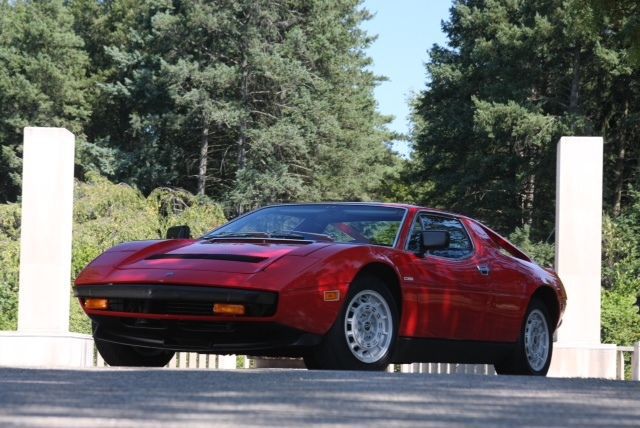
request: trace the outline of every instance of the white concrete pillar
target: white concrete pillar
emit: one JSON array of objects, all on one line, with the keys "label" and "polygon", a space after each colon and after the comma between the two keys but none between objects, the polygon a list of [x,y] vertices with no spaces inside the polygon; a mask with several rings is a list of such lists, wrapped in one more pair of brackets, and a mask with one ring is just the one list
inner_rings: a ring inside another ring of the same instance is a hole
[{"label": "white concrete pillar", "polygon": [[555,268],[562,280],[567,291],[569,301],[562,326],[558,333],[558,341],[579,344],[589,344],[600,343],[601,260],[603,157],[603,141],[601,137],[562,137],[557,149],[556,216],[556,249]]},{"label": "white concrete pillar", "polygon": [[562,137],[557,148],[556,197],[556,252],[555,267],[567,291],[568,301],[562,324],[558,331],[558,337],[549,374],[553,376],[588,377],[602,377],[615,378],[615,345],[600,345],[601,258],[603,162],[603,139],[599,137]]},{"label": "white concrete pillar", "polygon": [[19,291],[18,332],[0,332],[0,365],[84,367],[93,365],[93,342],[91,336],[69,333],[72,226],[73,218],[73,192],[74,152],[75,138],[69,131],[59,128],[25,128],[24,132],[21,237]]},{"label": "white concrete pillar", "polygon": [[74,172],[74,154],[75,140],[74,135],[65,129],[57,128],[25,128],[23,159],[22,198],[18,330],[22,332],[40,332],[65,333],[69,331],[70,291]]}]

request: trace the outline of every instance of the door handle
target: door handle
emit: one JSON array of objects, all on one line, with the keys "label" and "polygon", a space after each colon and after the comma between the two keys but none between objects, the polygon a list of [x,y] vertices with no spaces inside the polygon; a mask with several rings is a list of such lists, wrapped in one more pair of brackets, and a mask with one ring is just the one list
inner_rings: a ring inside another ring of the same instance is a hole
[{"label": "door handle", "polygon": [[481,275],[486,276],[488,276],[490,273],[490,269],[488,265],[478,265],[477,268]]}]

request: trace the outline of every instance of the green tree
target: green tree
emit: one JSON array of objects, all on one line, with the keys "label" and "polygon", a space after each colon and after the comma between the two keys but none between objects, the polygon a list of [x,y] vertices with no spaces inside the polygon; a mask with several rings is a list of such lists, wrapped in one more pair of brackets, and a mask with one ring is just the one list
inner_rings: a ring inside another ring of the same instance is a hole
[{"label": "green tree", "polygon": [[73,31],[73,17],[66,8],[62,0],[47,0],[41,1],[19,0],[15,1],[1,0],[0,5],[0,201],[16,201],[20,193],[21,175],[22,129],[27,126],[47,126],[64,127],[75,133],[79,140],[79,156],[91,149],[84,144],[83,127],[91,113],[87,99],[87,76],[88,58],[83,49],[83,41]]},{"label": "green tree", "polygon": [[372,17],[368,10],[359,8],[360,0],[340,0],[332,2],[315,2],[311,17],[307,44],[313,49],[312,59],[319,75],[323,76],[326,83],[321,89],[321,99],[313,107],[322,112],[311,116],[316,117],[315,139],[319,140],[312,148],[316,162],[310,166],[315,170],[313,181],[319,199],[342,200],[364,200],[381,197],[387,186],[387,176],[397,170],[398,160],[390,151],[386,143],[394,138],[384,126],[392,119],[376,113],[376,104],[373,91],[382,78],[374,75],[366,68],[372,63],[364,50],[376,39],[362,31],[359,24]]},{"label": "green tree", "polygon": [[[373,90],[379,79],[366,70],[369,60],[363,50],[373,40],[361,31],[358,24],[369,17],[356,0],[309,1],[291,0],[280,2],[239,0],[185,2],[116,0],[96,7],[107,16],[96,20],[82,12],[85,0],[75,0],[76,17],[95,63],[102,64],[95,71],[102,81],[97,112],[89,128],[90,138],[115,150],[122,158],[114,178],[138,185],[145,193],[160,185],[172,185],[227,201],[229,211],[237,213],[269,202],[326,199],[368,199],[377,196],[385,174],[396,162],[385,142],[392,138],[384,126],[389,120],[376,112]],[[122,16],[123,4],[129,5],[138,12]]]},{"label": "green tree", "polygon": [[533,240],[545,239],[553,229],[556,143],[561,135],[605,135],[605,183],[607,207],[619,207],[629,202],[625,184],[637,180],[637,146],[638,76],[625,58],[621,36],[614,31],[594,33],[590,24],[593,18],[592,9],[577,0],[536,0],[525,2],[501,0],[461,0],[454,3],[450,19],[443,27],[449,38],[449,47],[433,46],[427,68],[430,81],[416,102],[415,115],[419,124],[415,137],[415,158],[405,176],[423,192],[422,203],[452,209],[480,217],[504,233],[529,224]]},{"label": "green tree", "polygon": [[629,55],[635,66],[640,66],[640,6],[636,0],[587,0],[587,3],[595,10],[594,22],[596,31],[608,31],[611,27],[615,28],[617,33],[621,36],[628,50]]}]

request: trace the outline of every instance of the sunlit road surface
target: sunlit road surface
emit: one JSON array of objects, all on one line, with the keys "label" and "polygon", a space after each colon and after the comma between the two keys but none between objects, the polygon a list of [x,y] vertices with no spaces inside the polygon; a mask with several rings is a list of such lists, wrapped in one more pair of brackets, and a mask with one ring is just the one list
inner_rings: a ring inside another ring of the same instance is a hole
[{"label": "sunlit road surface", "polygon": [[306,424],[329,426],[535,426],[539,427],[558,426],[640,426],[640,383],[589,379],[552,379],[509,376],[450,375],[350,372],[325,372],[298,370],[249,370],[227,371],[148,369],[111,369],[55,370],[0,368],[0,426],[77,426],[88,427],[111,426],[149,427],[170,426],[300,426]]}]

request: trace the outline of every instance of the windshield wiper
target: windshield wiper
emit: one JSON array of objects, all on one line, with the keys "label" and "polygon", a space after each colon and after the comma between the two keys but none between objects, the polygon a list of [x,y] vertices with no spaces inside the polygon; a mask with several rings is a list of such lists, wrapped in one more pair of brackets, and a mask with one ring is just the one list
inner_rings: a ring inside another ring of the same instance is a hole
[{"label": "windshield wiper", "polygon": [[259,232],[225,232],[218,234],[206,236],[205,239],[220,238],[248,237],[263,238],[270,238],[269,234],[265,232]]},{"label": "windshield wiper", "polygon": [[284,233],[272,233],[268,234],[270,238],[283,239],[291,239],[304,240],[308,240],[306,237],[300,234],[290,233],[282,232]]}]

